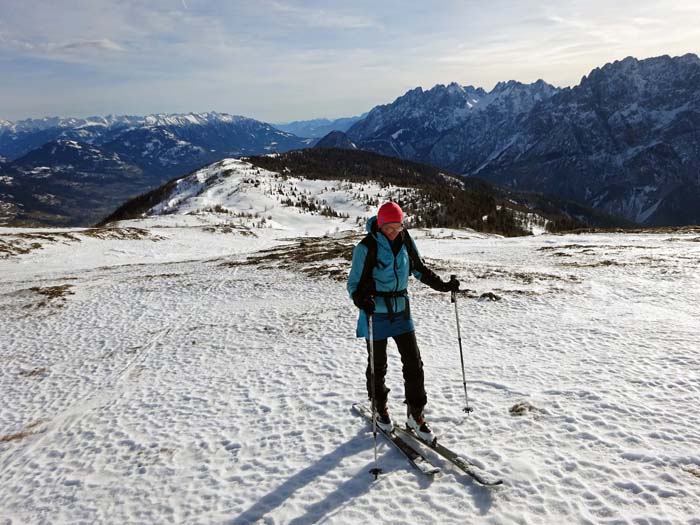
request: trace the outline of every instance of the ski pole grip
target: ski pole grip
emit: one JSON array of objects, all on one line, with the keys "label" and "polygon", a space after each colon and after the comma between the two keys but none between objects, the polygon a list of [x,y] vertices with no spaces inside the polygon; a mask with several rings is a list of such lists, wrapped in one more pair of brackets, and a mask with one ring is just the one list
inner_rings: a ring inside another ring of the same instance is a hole
[{"label": "ski pole grip", "polygon": [[[451,293],[451,303],[456,303],[456,292],[453,290]],[[451,282],[456,280],[456,274],[451,274],[450,276],[450,280]]]}]

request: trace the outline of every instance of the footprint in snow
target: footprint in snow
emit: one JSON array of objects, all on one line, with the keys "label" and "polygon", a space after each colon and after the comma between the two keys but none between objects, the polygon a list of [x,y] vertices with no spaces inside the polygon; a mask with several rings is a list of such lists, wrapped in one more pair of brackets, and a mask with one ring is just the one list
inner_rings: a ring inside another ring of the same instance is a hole
[{"label": "footprint in snow", "polygon": [[231,441],[227,440],[222,440],[221,443],[224,448],[227,452],[231,453],[234,458],[237,457],[239,451],[241,447],[241,445],[237,443],[232,443]]}]

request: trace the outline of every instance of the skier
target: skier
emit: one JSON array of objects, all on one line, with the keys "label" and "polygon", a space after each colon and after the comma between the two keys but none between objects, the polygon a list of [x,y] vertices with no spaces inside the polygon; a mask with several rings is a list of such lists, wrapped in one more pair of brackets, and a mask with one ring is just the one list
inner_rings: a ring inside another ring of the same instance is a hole
[{"label": "skier", "polygon": [[405,396],[407,407],[407,425],[420,437],[431,444],[436,438],[424,417],[424,410],[427,400],[424,384],[423,365],[416,339],[407,290],[409,272],[423,283],[440,292],[450,292],[459,290],[459,282],[455,279],[446,282],[425,266],[413,241],[403,225],[403,213],[399,205],[388,201],[379,208],[377,216],[370,218],[366,225],[367,235],[353,250],[352,265],[347,284],[347,289],[354,303],[360,310],[357,326],[356,336],[365,338],[368,351],[368,364],[366,372],[368,397],[372,398],[371,367],[369,360],[369,341],[368,316],[372,316],[373,324],[375,384],[375,405],[378,413],[377,424],[384,430],[391,431],[393,427],[387,404],[389,389],[384,385],[387,366],[387,341],[390,336],[394,339],[402,360]]}]

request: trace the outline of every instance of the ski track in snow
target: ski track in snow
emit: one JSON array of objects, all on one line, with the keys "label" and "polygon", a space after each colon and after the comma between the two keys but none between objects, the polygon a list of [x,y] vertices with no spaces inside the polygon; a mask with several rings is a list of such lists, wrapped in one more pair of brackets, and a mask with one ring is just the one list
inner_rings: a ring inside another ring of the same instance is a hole
[{"label": "ski track in snow", "polygon": [[[457,273],[466,288],[503,296],[499,302],[462,298],[459,302],[470,401],[475,411],[466,417],[453,309],[448,297],[411,280],[412,306],[425,367],[429,418],[444,444],[506,480],[503,488],[484,489],[429,451],[426,455],[444,470],[433,481],[419,474],[392,446],[379,440],[379,462],[385,474],[375,483],[368,472],[373,465],[371,430],[351,410],[352,403],[364,399],[365,349],[354,335],[356,312],[340,282],[288,270],[224,265],[272,241],[226,238],[230,249],[214,251],[188,245],[191,233],[171,233],[182,252],[152,263],[152,241],[98,241],[88,246],[52,246],[56,261],[47,272],[47,253],[39,252],[0,262],[1,370],[0,437],[26,431],[26,436],[0,441],[0,523],[225,523],[229,524],[386,523],[700,523],[700,432],[696,423],[700,392],[697,299],[700,295],[700,244],[685,236],[655,235],[548,236],[514,239],[436,239],[417,234],[420,252],[441,265],[441,274]],[[402,383],[398,353],[391,342],[387,381],[394,418],[402,414]],[[72,295],[47,299],[29,288],[68,285]],[[534,408],[523,416],[511,416],[510,407],[526,401]],[[150,255],[135,267],[112,264],[129,260],[141,251]],[[66,261],[81,260],[79,271]]]}]

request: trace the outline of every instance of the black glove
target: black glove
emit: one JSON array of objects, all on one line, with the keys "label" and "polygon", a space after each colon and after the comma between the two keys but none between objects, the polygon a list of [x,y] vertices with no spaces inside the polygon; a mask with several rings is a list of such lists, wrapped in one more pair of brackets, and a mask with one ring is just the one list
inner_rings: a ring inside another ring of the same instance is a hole
[{"label": "black glove", "polygon": [[455,292],[459,291],[460,283],[455,277],[452,277],[451,280],[446,283],[448,289],[447,291],[451,292]]},{"label": "black glove", "polygon": [[449,281],[444,281],[438,277],[435,273],[426,268],[421,279],[422,282],[437,291],[444,292],[451,292],[459,290],[460,283],[456,278]]},{"label": "black glove", "polygon": [[373,314],[375,310],[375,303],[374,299],[371,295],[367,295],[355,293],[352,298],[355,306],[364,311],[368,316]]},{"label": "black glove", "polygon": [[457,279],[453,279],[449,281],[444,281],[440,280],[435,289],[442,292],[455,292],[459,290],[460,283]]}]

